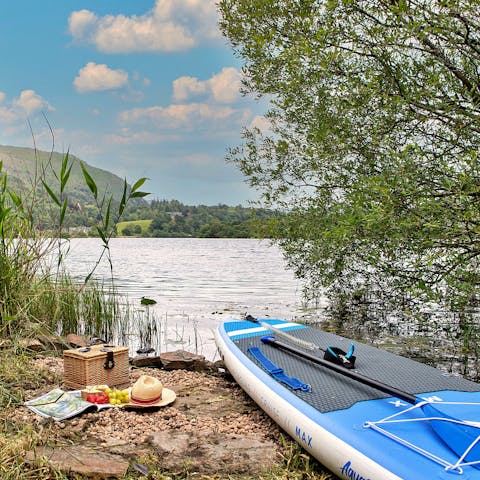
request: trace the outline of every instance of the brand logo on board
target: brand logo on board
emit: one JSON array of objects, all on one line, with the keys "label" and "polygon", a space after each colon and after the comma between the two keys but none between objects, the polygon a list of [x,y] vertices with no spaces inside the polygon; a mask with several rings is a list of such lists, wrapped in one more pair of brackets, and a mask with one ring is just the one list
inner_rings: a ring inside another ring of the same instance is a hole
[{"label": "brand logo on board", "polygon": [[354,470],[351,465],[351,461],[347,461],[345,465],[342,467],[341,471],[342,475],[351,480],[371,480],[364,477],[359,473]]},{"label": "brand logo on board", "polygon": [[298,440],[302,443],[307,447],[312,447],[312,443],[313,437],[303,430],[298,426],[296,426],[296,430],[295,434]]}]

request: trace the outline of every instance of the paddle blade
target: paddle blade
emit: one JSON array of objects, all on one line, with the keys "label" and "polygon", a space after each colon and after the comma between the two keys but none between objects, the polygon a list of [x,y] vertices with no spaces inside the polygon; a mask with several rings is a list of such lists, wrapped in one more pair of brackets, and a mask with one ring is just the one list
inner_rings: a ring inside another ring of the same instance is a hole
[{"label": "paddle blade", "polygon": [[[436,434],[459,458],[463,458],[462,462],[480,462],[480,427],[460,421],[442,412],[428,403],[421,406],[423,413],[429,418],[429,424]],[[475,465],[475,467],[480,469],[480,463]]]}]

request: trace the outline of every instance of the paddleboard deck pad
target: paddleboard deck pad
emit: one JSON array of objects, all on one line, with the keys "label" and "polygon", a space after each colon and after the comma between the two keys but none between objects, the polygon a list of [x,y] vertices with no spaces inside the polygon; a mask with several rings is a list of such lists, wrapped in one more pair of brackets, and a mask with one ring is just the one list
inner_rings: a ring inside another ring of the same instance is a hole
[{"label": "paddleboard deck pad", "polygon": [[[480,446],[480,385],[458,376],[453,376],[434,368],[365,344],[355,343],[355,372],[374,380],[416,396],[421,401],[414,405],[317,364],[299,355],[263,342],[262,338],[271,335],[287,345],[286,335],[280,337],[279,330],[303,342],[313,343],[322,349],[333,346],[349,352],[351,340],[313,327],[276,319],[259,319],[258,322],[230,319],[220,325],[215,334],[217,347],[227,369],[243,389],[278,425],[339,478],[350,480],[374,480],[461,479],[480,480],[480,453],[477,466],[474,438],[470,456],[455,453],[442,436],[432,427],[433,417],[427,416],[421,406],[423,401],[429,403],[447,419],[462,420],[458,427],[463,429],[462,422],[478,422],[478,440]],[[324,354],[320,349],[313,353],[298,345],[298,341],[291,346],[322,359]],[[447,427],[447,435],[451,436],[453,430]]]}]

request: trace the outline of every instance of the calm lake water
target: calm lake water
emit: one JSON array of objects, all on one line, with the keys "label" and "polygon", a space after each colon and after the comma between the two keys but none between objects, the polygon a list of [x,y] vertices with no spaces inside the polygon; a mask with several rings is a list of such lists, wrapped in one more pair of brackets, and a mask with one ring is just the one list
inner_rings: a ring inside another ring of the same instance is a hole
[{"label": "calm lake water", "polygon": [[[113,275],[116,288],[129,304],[130,323],[119,326],[119,334],[123,343],[127,343],[133,354],[137,347],[151,344],[158,352],[180,348],[199,353],[212,360],[217,356],[213,333],[219,323],[229,317],[239,318],[247,313],[255,316],[281,318],[289,320],[311,318],[321,314],[322,304],[315,310],[306,308],[302,301],[302,283],[287,269],[280,250],[265,240],[249,239],[179,239],[122,238],[112,239],[110,247],[113,266]],[[99,239],[72,239],[65,264],[72,277],[83,280],[95,265],[103,249]],[[109,263],[103,259],[93,277],[107,281],[111,278]],[[144,307],[139,303],[142,295],[158,302],[154,306]]]}]

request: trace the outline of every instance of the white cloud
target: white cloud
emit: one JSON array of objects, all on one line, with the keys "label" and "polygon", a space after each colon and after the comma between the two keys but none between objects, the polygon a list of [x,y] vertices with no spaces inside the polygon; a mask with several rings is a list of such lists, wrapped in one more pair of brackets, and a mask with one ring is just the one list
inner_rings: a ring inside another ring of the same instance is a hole
[{"label": "white cloud", "polygon": [[0,106],[0,122],[6,124],[10,124],[17,121],[19,118],[19,113],[12,108],[4,106]]},{"label": "white cloud", "polygon": [[108,53],[120,53],[154,51],[174,52],[192,48],[206,41],[210,41],[220,37],[219,31],[217,27],[217,14],[215,2],[211,0],[157,0],[153,9],[141,16],[109,15],[100,17],[88,10],[75,11],[69,17],[69,30],[75,41],[94,44],[98,50]]},{"label": "white cloud", "polygon": [[220,103],[231,103],[237,100],[240,95],[241,77],[239,71],[232,67],[224,67],[220,72],[209,79],[201,82],[198,78],[185,76],[177,79],[173,82],[173,98],[177,101],[184,101],[203,94],[208,93],[213,100]]},{"label": "white cloud", "polygon": [[256,115],[252,120],[250,123],[249,127],[250,129],[255,128],[256,128],[262,132],[265,132],[271,129],[271,123],[269,119],[262,115]]},{"label": "white cloud", "polygon": [[219,102],[226,103],[233,102],[238,98],[241,84],[240,74],[234,67],[224,67],[220,73],[208,80],[209,87],[215,100]]},{"label": "white cloud", "polygon": [[10,102],[6,101],[6,95],[2,92],[0,92],[0,103],[3,103],[0,107],[0,122],[7,124],[11,124],[19,120],[23,120],[25,116],[30,117],[41,111],[53,111],[54,107],[52,106],[32,89],[28,89],[20,92],[19,96],[11,100]]},{"label": "white cloud", "polygon": [[106,64],[97,64],[93,62],[89,62],[87,65],[79,70],[79,74],[73,81],[75,88],[79,93],[83,93],[118,89],[124,87],[128,84],[128,73],[122,70],[116,70],[110,69]]},{"label": "white cloud", "polygon": [[69,18],[69,26],[70,32],[74,38],[83,38],[87,37],[93,33],[92,29],[98,20],[97,16],[93,13],[85,9],[79,11],[73,12]]},{"label": "white cloud", "polygon": [[190,104],[175,104],[165,107],[157,106],[127,110],[120,114],[120,120],[125,123],[134,123],[151,122],[158,127],[174,129],[180,127],[187,127],[200,126],[208,122],[219,122],[234,121],[238,120],[239,111],[229,107],[224,107],[214,106],[203,103],[194,103]]},{"label": "white cloud", "polygon": [[175,134],[164,134],[156,132],[142,131],[136,131],[125,128],[118,133],[110,134],[105,136],[106,144],[127,145],[152,145],[167,141],[178,141],[181,137]]},{"label": "white cloud", "polygon": [[196,77],[183,76],[173,81],[173,96],[174,100],[179,101],[184,101],[188,99],[202,94],[206,92],[206,82],[200,82]]},{"label": "white cloud", "polygon": [[53,110],[53,107],[33,90],[29,89],[21,92],[19,97],[13,100],[13,105],[18,107],[28,116],[42,110]]}]

